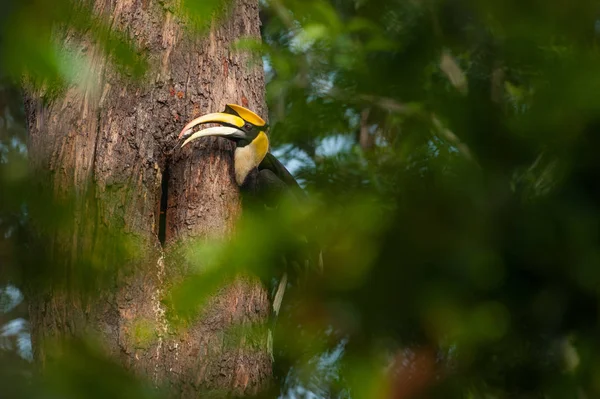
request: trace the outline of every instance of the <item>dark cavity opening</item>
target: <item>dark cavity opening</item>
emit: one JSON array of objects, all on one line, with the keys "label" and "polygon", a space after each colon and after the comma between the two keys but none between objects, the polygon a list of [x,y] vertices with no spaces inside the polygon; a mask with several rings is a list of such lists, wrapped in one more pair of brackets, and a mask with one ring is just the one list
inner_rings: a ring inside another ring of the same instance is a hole
[{"label": "dark cavity opening", "polygon": [[168,166],[166,166],[162,174],[161,191],[160,211],[159,218],[159,224],[158,237],[160,242],[164,247],[166,236],[166,215],[167,211],[168,191],[168,187],[169,179],[170,175]]}]

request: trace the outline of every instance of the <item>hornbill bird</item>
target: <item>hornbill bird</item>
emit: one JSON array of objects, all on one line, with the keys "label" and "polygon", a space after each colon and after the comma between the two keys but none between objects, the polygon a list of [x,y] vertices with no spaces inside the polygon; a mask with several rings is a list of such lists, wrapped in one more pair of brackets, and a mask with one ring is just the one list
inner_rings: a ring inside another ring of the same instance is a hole
[{"label": "hornbill bird", "polygon": [[[277,205],[272,200],[289,193],[297,200],[305,199],[306,195],[289,171],[269,152],[268,125],[260,116],[244,107],[234,104],[227,104],[223,112],[206,114],[191,121],[183,128],[178,138],[184,140],[181,147],[185,146],[189,143],[203,137],[224,137],[235,142],[234,164],[235,178],[238,185],[256,195],[267,206],[272,207]],[[279,313],[288,278],[288,272],[284,271],[272,297],[274,320]],[[310,262],[306,259],[301,261],[290,261],[299,269],[299,263],[306,268]],[[217,124],[220,126],[210,127],[197,131],[193,131],[197,126],[206,124]],[[318,267],[322,268],[322,257],[319,250],[317,263]],[[257,169],[256,179],[250,179],[251,172]],[[287,267],[287,262],[284,257],[284,262]]]},{"label": "hornbill bird", "polygon": [[[220,113],[211,113],[192,120],[181,131],[178,139],[185,139],[181,147],[201,137],[216,136],[224,137],[235,142],[236,146],[234,157],[234,165],[236,182],[239,186],[250,190],[266,199],[274,193],[292,192],[297,199],[305,198],[305,194],[289,171],[269,151],[269,141],[266,133],[269,127],[263,119],[253,112],[241,106],[233,104],[227,104],[224,111]],[[215,123],[221,126],[207,128],[194,133],[194,128],[201,124]],[[250,173],[257,168],[258,170],[256,181],[251,183],[249,177]]]}]

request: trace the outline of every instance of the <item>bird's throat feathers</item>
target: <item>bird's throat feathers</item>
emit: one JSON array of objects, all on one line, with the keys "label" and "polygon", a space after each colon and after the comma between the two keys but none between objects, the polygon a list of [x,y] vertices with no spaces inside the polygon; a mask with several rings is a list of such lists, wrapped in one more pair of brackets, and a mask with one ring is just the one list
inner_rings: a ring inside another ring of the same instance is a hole
[{"label": "bird's throat feathers", "polygon": [[260,164],[268,152],[269,144],[267,135],[261,131],[251,143],[243,147],[236,148],[235,153],[235,168],[236,182],[241,186],[250,172]]}]

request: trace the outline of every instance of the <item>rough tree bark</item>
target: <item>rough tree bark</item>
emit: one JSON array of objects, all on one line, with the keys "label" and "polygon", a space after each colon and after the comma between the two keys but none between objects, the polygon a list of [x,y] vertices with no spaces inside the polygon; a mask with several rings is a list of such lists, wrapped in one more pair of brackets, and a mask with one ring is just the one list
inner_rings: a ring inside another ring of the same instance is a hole
[{"label": "rough tree bark", "polygon": [[[99,338],[106,352],[140,375],[169,388],[175,396],[195,397],[206,389],[244,395],[258,392],[267,385],[271,375],[271,360],[266,348],[266,335],[253,342],[242,336],[235,346],[228,342],[227,332],[235,325],[265,322],[269,311],[267,292],[257,280],[241,277],[214,296],[203,313],[184,328],[171,329],[162,300],[170,283],[183,277],[186,268],[169,263],[170,244],[194,238],[223,237],[231,232],[240,213],[240,198],[232,173],[232,146],[223,139],[212,139],[185,151],[173,151],[176,135],[186,121],[202,113],[220,111],[228,101],[243,104],[265,115],[263,68],[248,69],[248,55],[231,52],[231,43],[239,37],[259,37],[258,0],[235,0],[231,6],[235,10],[222,22],[216,22],[202,40],[188,34],[184,25],[160,2],[137,0],[95,0],[94,11],[108,18],[112,28],[127,32],[150,62],[150,71],[141,83],[125,79],[90,40],[67,32],[62,38],[76,57],[89,61],[91,81],[84,87],[70,87],[58,98],[43,103],[42,92],[28,93],[26,102],[32,167],[47,174],[56,201],[73,200],[69,223],[44,230],[43,240],[53,262],[64,271],[53,286],[30,296],[30,315],[35,358],[43,365],[48,355],[44,343],[49,339],[93,334]],[[71,290],[68,283],[79,273],[83,263],[108,271],[109,283],[91,300]],[[165,248],[163,252],[158,235],[162,186],[168,186]],[[135,244],[135,253],[116,253],[125,239]],[[113,262],[121,262],[114,270],[107,267]],[[163,185],[167,169],[170,180]]]}]

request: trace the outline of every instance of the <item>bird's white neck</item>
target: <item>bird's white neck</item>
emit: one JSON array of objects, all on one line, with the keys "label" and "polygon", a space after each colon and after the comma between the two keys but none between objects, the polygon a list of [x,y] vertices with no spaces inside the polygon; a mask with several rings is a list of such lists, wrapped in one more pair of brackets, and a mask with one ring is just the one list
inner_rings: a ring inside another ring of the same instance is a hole
[{"label": "bird's white neck", "polygon": [[263,132],[260,132],[254,140],[249,144],[243,147],[236,148],[235,153],[234,160],[236,181],[238,185],[242,185],[250,172],[260,164],[268,152],[269,143],[267,135]]}]

